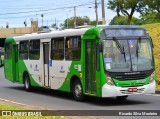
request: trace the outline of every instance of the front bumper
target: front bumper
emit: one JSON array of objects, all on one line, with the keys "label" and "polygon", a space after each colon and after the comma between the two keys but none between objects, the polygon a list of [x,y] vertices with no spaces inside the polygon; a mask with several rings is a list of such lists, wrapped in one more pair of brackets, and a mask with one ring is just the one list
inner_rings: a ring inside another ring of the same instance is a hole
[{"label": "front bumper", "polygon": [[[105,84],[102,88],[102,97],[110,97],[121,96],[128,95],[143,94],[150,94],[155,93],[156,84],[155,79],[152,83],[142,86],[140,86],[136,87],[138,90],[137,92],[128,92],[128,88],[132,88],[132,87],[123,87],[111,86],[107,84]],[[133,89],[134,88],[135,88],[134,86]]]}]

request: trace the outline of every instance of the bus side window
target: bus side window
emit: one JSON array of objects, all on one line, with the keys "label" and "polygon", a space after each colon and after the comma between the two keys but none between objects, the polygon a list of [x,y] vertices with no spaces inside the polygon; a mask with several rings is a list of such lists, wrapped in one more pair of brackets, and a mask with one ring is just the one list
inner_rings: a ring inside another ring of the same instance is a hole
[{"label": "bus side window", "polygon": [[63,60],[64,58],[64,38],[54,38],[53,40],[52,38],[51,45],[51,59],[54,60]]},{"label": "bus side window", "polygon": [[21,60],[28,59],[28,52],[29,48],[28,50],[29,42],[30,41],[20,41],[20,48],[19,53],[19,57]]},{"label": "bus side window", "polygon": [[31,60],[39,60],[40,58],[40,40],[30,40],[30,44],[29,57]]},{"label": "bus side window", "polygon": [[81,37],[79,36],[75,36],[73,37],[68,37],[66,38],[65,47],[65,59],[68,60],[80,60],[80,56],[81,52],[80,54],[81,46]]},{"label": "bus side window", "polygon": [[12,57],[12,43],[10,42],[11,43],[6,43],[5,46],[5,59],[11,59]]}]

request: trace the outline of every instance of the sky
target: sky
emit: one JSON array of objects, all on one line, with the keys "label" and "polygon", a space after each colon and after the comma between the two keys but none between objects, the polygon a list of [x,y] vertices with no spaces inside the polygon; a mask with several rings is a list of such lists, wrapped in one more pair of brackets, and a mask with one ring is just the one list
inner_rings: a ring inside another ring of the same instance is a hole
[{"label": "sky", "polygon": [[[57,23],[59,27],[59,25],[64,22],[65,18],[66,19],[74,16],[74,6],[76,6],[76,16],[82,16],[80,17],[87,16],[91,19],[89,20],[94,20],[96,19],[95,10],[95,0],[0,0],[0,28],[5,27],[8,23],[10,28],[17,27],[24,27],[24,21],[28,22],[27,23],[27,27],[30,27],[31,25],[31,20],[38,20],[39,27],[40,26],[42,26],[42,19],[41,15],[43,14],[43,26],[45,25],[49,26],[53,23]],[[105,2],[105,10],[106,24],[109,24],[110,20],[117,14],[115,12],[108,9],[107,8],[107,4],[108,0],[104,0]],[[97,0],[98,6],[98,19],[101,20],[102,20],[101,0]]]}]

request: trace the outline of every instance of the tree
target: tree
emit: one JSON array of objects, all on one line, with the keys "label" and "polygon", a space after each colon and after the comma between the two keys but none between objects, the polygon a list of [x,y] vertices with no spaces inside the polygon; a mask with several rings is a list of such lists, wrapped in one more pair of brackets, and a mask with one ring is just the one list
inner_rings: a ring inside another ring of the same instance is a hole
[{"label": "tree", "polygon": [[160,18],[156,17],[158,16],[158,13],[156,12],[148,12],[150,13],[145,13],[141,15],[140,14],[141,23],[143,24],[147,24],[160,22]]},{"label": "tree", "polygon": [[127,20],[127,24],[131,24],[131,20],[134,13],[135,12],[139,12],[141,13],[144,9],[146,5],[144,4],[143,0],[109,0],[108,5],[108,9],[109,9],[113,10],[117,12],[117,15],[118,17],[121,16],[120,13],[123,15],[128,17]]},{"label": "tree", "polygon": [[[92,20],[94,21],[90,21],[89,24],[90,25],[96,26],[96,20]],[[98,21],[98,24],[102,24],[102,21]]]},{"label": "tree", "polygon": [[[85,24],[89,24],[90,20],[88,16],[81,17],[79,16],[77,17],[76,18],[76,26],[81,26]],[[66,28],[74,28],[74,17],[73,17],[66,19],[62,25],[61,23],[61,27]]]},{"label": "tree", "polygon": [[[129,23],[127,22],[128,16],[116,16],[111,20],[110,25],[126,25]],[[132,19],[130,23],[130,24],[135,25],[140,25],[141,23],[139,19],[135,17],[132,17]]]},{"label": "tree", "polygon": [[[87,16],[82,17],[78,16],[77,18],[76,16],[76,26],[90,25],[96,26],[94,25],[96,25],[96,20],[90,21],[89,17]],[[74,17],[72,17],[67,19],[64,21],[65,22],[60,25],[61,29],[70,28],[74,28]],[[102,24],[102,21],[98,21],[98,24]]]},{"label": "tree", "polygon": [[160,0],[144,0],[144,3],[148,6],[146,10],[145,8],[145,13],[143,14],[147,15],[149,13],[150,14],[151,13],[156,14],[155,19],[156,19],[160,20]]},{"label": "tree", "polygon": [[147,9],[153,12],[155,12],[155,11],[160,13],[160,0],[144,0],[144,4],[145,2],[146,6],[147,4],[149,9]]},{"label": "tree", "polygon": [[50,27],[55,28],[57,26],[56,23],[54,23],[50,25],[52,26]]}]

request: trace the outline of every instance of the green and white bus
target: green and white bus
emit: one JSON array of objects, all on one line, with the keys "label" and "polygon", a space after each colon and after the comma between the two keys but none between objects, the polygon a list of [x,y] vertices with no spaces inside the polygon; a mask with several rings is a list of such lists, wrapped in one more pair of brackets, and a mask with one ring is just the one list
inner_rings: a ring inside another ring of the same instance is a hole
[{"label": "green and white bus", "polygon": [[144,94],[148,94],[155,93],[155,83],[156,78],[153,51],[153,44],[151,39],[147,32],[144,28],[137,26],[96,26],[96,27],[77,29],[71,29],[46,33],[40,33],[28,34],[21,36],[12,37],[6,38],[5,43],[5,57],[4,64],[5,78],[13,82],[24,84],[25,90],[30,91],[33,86],[69,92],[72,92],[75,99],[78,100],[82,100],[84,97],[84,95],[88,95],[100,97],[117,97],[117,99],[126,99],[129,95]]},{"label": "green and white bus", "polygon": [[0,66],[3,66],[4,62],[4,48],[2,47],[0,47]]}]

